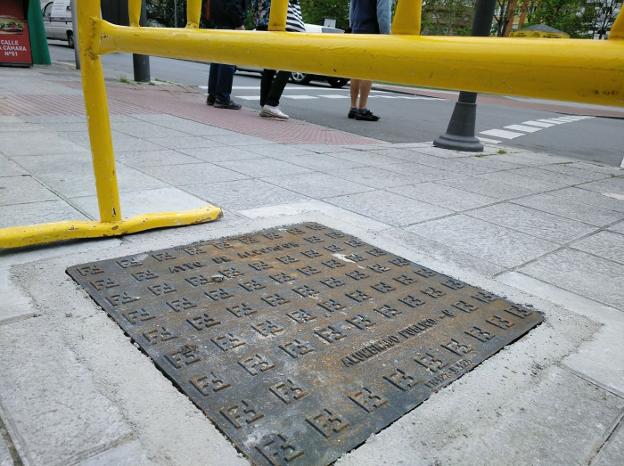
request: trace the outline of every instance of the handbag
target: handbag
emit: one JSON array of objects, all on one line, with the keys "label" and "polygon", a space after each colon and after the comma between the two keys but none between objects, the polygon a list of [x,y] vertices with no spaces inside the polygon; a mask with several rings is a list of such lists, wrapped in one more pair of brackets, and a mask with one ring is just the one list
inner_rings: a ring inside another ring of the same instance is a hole
[{"label": "handbag", "polygon": [[305,26],[303,21],[302,16],[300,5],[298,0],[290,0],[288,6],[286,22],[286,31],[293,32],[305,32]]}]

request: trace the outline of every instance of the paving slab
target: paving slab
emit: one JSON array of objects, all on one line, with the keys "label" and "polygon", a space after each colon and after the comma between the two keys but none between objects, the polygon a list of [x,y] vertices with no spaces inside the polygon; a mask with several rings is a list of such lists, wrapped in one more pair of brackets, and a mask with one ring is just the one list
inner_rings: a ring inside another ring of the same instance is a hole
[{"label": "paving slab", "polygon": [[504,161],[517,164],[529,166],[534,166],[573,162],[574,159],[549,154],[518,150],[511,151],[506,148],[504,150],[508,152],[504,154],[497,154],[490,156],[493,158]]},{"label": "paving slab", "polygon": [[[126,218],[149,213],[166,212],[179,212],[204,207],[208,204],[206,201],[174,187],[166,187],[155,189],[129,192],[125,193],[120,197],[122,214]],[[94,219],[99,219],[99,210],[96,196],[71,198],[71,202]]]},{"label": "paving slab", "polygon": [[239,181],[219,182],[210,182],[185,186],[185,190],[205,200],[221,207],[235,211],[273,205],[289,203],[307,199],[305,196],[260,180],[237,180]]},{"label": "paving slab", "polygon": [[301,155],[293,158],[289,161],[294,164],[311,169],[333,174],[336,170],[353,168],[365,166],[365,164],[363,163],[340,158],[340,153],[332,154],[319,154]]},{"label": "paving slab", "polygon": [[226,135],[230,134],[230,131],[211,125],[209,125],[195,121],[178,117],[172,115],[154,114],[145,114],[143,115],[136,115],[135,118],[152,123],[167,128],[172,129],[195,136],[213,136]]},{"label": "paving slab", "polygon": [[387,224],[397,226],[405,226],[452,214],[453,212],[447,209],[422,202],[396,194],[383,191],[371,191],[363,193],[353,194],[326,199],[326,201],[339,207],[346,209]]},{"label": "paving slab", "polygon": [[562,362],[567,367],[584,378],[614,393],[624,396],[624,358],[619,357],[624,351],[624,341],[621,337],[624,331],[624,313],[614,308],[518,272],[507,272],[496,277],[498,281],[562,307],[601,324],[601,328],[576,351],[567,356]]},{"label": "paving slab", "polygon": [[[337,464],[346,465],[400,464],[402,460],[405,464],[502,465],[535,464],[559,465],[584,464],[593,454],[595,449],[602,443],[606,431],[618,417],[624,405],[624,400],[564,370],[552,369],[545,374],[533,391],[515,394],[510,400],[504,400],[494,412],[499,418],[492,424],[482,422],[484,416],[479,409],[472,408],[472,417],[481,421],[478,427],[473,427],[467,418],[461,426],[456,421],[446,427],[452,438],[444,445],[440,445],[430,433],[430,422],[423,422],[423,417],[410,424],[400,419],[401,435],[392,435],[387,430],[376,436],[375,440]],[[475,405],[468,400],[464,398],[464,402]],[[439,425],[439,420],[435,420],[433,425]]]},{"label": "paving slab", "polygon": [[110,449],[79,462],[79,466],[151,466],[157,464],[150,460],[144,448],[139,441],[134,440],[123,443]]},{"label": "paving slab", "polygon": [[608,179],[587,183],[580,186],[581,188],[599,193],[621,201],[624,200],[624,177],[613,177]]},{"label": "paving slab", "polygon": [[576,184],[578,184],[575,179],[573,180],[568,179],[562,180],[563,175],[553,172],[548,172],[544,171],[545,175],[532,177],[526,171],[513,170],[482,174],[477,177],[489,181],[496,181],[530,190],[534,193],[538,193],[566,187]]},{"label": "paving slab", "polygon": [[56,195],[31,176],[14,176],[10,177],[0,177],[0,205],[4,206],[51,200],[59,200]]},{"label": "paving slab", "polygon": [[337,170],[333,175],[346,180],[372,187],[380,189],[402,185],[413,184],[415,180],[413,176],[404,173],[400,173],[393,171],[386,170],[382,168],[367,166],[363,167],[341,170]]},{"label": "paving slab", "polygon": [[314,153],[314,152],[295,145],[271,144],[261,144],[257,145],[252,145],[246,146],[246,150],[264,156],[278,158],[287,157],[289,158],[304,155],[309,155]]},{"label": "paving slab", "polygon": [[[51,324],[44,316],[23,321],[0,325],[0,338],[4,343],[0,358],[0,402],[8,416],[6,420],[19,452],[28,464],[43,465],[62,465],[76,460],[89,453],[104,449],[130,435],[132,431],[117,408],[97,390],[89,372],[76,360],[75,356],[63,343],[61,336],[50,328]],[[67,397],[71,393],[71,402]]]},{"label": "paving slab", "polygon": [[624,200],[610,197],[588,190],[574,187],[550,192],[549,195],[557,196],[571,202],[593,206],[620,212],[624,212]]},{"label": "paving slab", "polygon": [[37,175],[44,174],[60,173],[67,174],[89,174],[93,172],[93,167],[91,154],[87,152],[81,152],[79,153],[63,154],[28,156],[21,156],[13,157],[13,161],[18,164],[29,173]]},{"label": "paving slab", "polygon": [[619,424],[611,435],[607,440],[591,463],[591,466],[612,466],[621,464],[624,459],[624,422],[620,421]]},{"label": "paving slab", "polygon": [[141,171],[166,183],[177,186],[182,186],[210,182],[230,181],[248,178],[246,175],[210,163],[199,163],[168,166],[159,166],[143,167]]},{"label": "paving slab", "polygon": [[26,204],[6,205],[0,206],[0,228],[4,227],[63,221],[66,220],[84,220],[88,218],[82,213],[71,206],[67,202],[60,200],[52,200],[50,201],[34,202]]},{"label": "paving slab", "polygon": [[8,160],[5,156],[0,155],[0,177],[17,176],[26,174],[26,171],[23,169],[13,161]]},{"label": "paving slab", "polygon": [[253,136],[246,135],[239,133],[232,133],[234,134],[215,136],[210,136],[210,140],[220,143],[229,145],[238,146],[256,145],[269,144],[273,141]]},{"label": "paving slab", "polygon": [[610,260],[618,262],[624,265],[624,235],[619,233],[615,233],[608,231],[601,231],[591,236],[575,242],[571,244],[571,247]]},{"label": "paving slab", "polygon": [[140,151],[120,152],[116,154],[116,160],[121,163],[134,168],[139,168],[151,166],[179,165],[184,164],[201,162],[197,158],[172,150],[162,149],[164,150],[152,151]]},{"label": "paving slab", "polygon": [[561,244],[565,243],[597,231],[597,227],[519,205],[508,203],[502,203],[469,211],[467,215],[509,228],[540,238]]},{"label": "paving slab", "polygon": [[[620,212],[592,205],[579,202],[584,197],[582,193],[590,193],[589,191],[577,190],[570,188],[576,191],[572,191],[572,196],[556,191],[545,194],[541,194],[511,200],[511,202],[538,210],[585,223],[597,226],[605,226],[624,218],[624,212]],[[597,202],[590,200],[589,202]]]},{"label": "paving slab", "polygon": [[[95,179],[92,174],[84,175],[77,175],[70,173],[60,173],[55,173],[36,175],[36,178],[42,183],[57,193],[67,198],[89,196],[95,195],[96,191],[95,184]],[[132,168],[122,165],[117,167],[118,187],[120,192],[127,192],[166,187],[166,183]],[[157,169],[162,167],[147,167]],[[187,165],[180,165],[179,167],[183,167]]]},{"label": "paving slab", "polygon": [[[0,462],[0,466],[14,466],[13,458],[9,449],[4,440],[2,435],[0,435]],[[0,434],[1,434],[2,427],[0,424]]]},{"label": "paving slab", "polygon": [[264,178],[264,181],[283,187],[289,190],[303,194],[310,197],[319,199],[374,190],[371,187],[351,182],[323,173],[307,173],[296,175]]},{"label": "paving slab", "polygon": [[498,202],[497,199],[439,184],[435,183],[421,183],[423,184],[409,185],[392,188],[387,188],[387,190],[401,195],[433,204],[455,211],[461,211],[475,208]]},{"label": "paving slab", "polygon": [[546,253],[555,250],[558,246],[554,243],[478,219],[459,214],[447,218],[429,221],[421,224],[408,227],[407,230],[427,238],[445,243],[450,247],[471,255],[505,267],[515,267],[541,256]]},{"label": "paving slab", "polygon": [[565,249],[541,258],[534,262],[521,268],[521,272],[538,279],[614,307],[624,311],[624,289],[620,286],[624,278],[624,265],[571,249]]},{"label": "paving slab", "polygon": [[175,150],[201,148],[224,147],[223,143],[213,141],[202,136],[192,136],[185,136],[173,138],[152,138],[148,141],[159,148],[166,148]]},{"label": "paving slab", "polygon": [[273,176],[293,175],[301,173],[306,173],[311,171],[310,169],[279,160],[267,158],[263,159],[249,160],[239,160],[218,162],[218,165],[237,172],[253,177],[259,178]]},{"label": "paving slab", "polygon": [[24,137],[24,133],[19,130],[14,132],[3,132],[0,141],[0,152],[7,156],[12,157],[23,155],[44,155],[77,152],[85,152],[84,148],[66,139],[62,138],[55,132],[39,132],[29,133],[28,137]]},{"label": "paving slab", "polygon": [[501,200],[507,200],[532,194],[535,192],[522,186],[511,185],[495,180],[479,178],[480,177],[469,177],[467,178],[462,178],[443,180],[439,181],[438,184],[452,187]]},{"label": "paving slab", "polygon": [[171,139],[188,136],[189,134],[152,123],[135,120],[136,121],[112,122],[111,127],[113,131],[130,136],[148,140],[152,138],[167,138]]},{"label": "paving slab", "polygon": [[[426,146],[415,147],[412,149],[420,153],[434,156],[444,158],[458,158],[471,157],[475,155],[474,152],[470,152],[460,151],[451,150],[434,147],[432,143],[430,143]],[[497,153],[501,148],[498,146],[490,146],[486,144],[482,153],[482,155],[492,155]]]},{"label": "paving slab", "polygon": [[456,172],[432,167],[418,163],[404,162],[405,163],[390,164],[383,167],[387,170],[395,172],[411,177],[412,183],[420,183],[424,182],[458,178],[465,176],[460,173]]},{"label": "paving slab", "polygon": [[557,172],[565,175],[569,175],[583,182],[595,181],[608,178],[612,175],[606,172],[596,171],[592,170],[591,164],[583,164],[566,163],[562,164],[554,164],[542,166],[543,170]]},{"label": "paving slab", "polygon": [[380,153],[377,151],[353,151],[349,152],[335,152],[331,155],[340,159],[347,160],[360,165],[366,165],[378,167],[384,167],[391,164],[401,163],[401,159]]},{"label": "paving slab", "polygon": [[213,162],[239,160],[260,159],[265,157],[252,151],[251,151],[244,147],[214,146],[216,147],[194,148],[187,148],[181,149],[178,151],[205,162]]},{"label": "paving slab", "polygon": [[624,234],[624,222],[619,222],[609,227],[609,230]]},{"label": "paving slab", "polygon": [[469,271],[484,277],[492,277],[507,270],[500,265],[488,261],[478,257],[467,254],[452,248],[442,242],[433,240],[404,230],[400,228],[393,228],[384,231],[383,236],[392,242],[405,245],[410,251],[417,252],[420,256],[416,260],[429,263],[434,260],[439,264],[443,264],[447,267],[453,267],[446,273],[456,275],[458,271]]}]

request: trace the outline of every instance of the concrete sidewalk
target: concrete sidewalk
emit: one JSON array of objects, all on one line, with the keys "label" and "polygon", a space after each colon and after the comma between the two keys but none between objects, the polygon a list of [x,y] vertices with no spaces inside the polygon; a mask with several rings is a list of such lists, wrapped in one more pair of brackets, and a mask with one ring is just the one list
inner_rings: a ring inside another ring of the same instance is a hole
[{"label": "concrete sidewalk", "polygon": [[[496,146],[479,155],[435,149],[430,143],[390,144],[299,121],[268,121],[247,110],[230,112],[206,107],[199,92],[173,85],[153,86],[108,83],[123,215],[194,208],[209,202],[224,207],[224,218],[214,223],[127,236],[0,253],[0,465],[144,465],[247,464],[245,460],[216,428],[64,273],[67,266],[303,221],[316,221],[358,236],[381,248],[544,312],[545,323],[503,350],[338,461],[342,465],[416,464],[421,465],[621,465],[624,459],[624,171],[565,158]],[[71,219],[98,218],[79,76],[68,68],[54,66],[29,70],[0,68],[0,227]]]}]

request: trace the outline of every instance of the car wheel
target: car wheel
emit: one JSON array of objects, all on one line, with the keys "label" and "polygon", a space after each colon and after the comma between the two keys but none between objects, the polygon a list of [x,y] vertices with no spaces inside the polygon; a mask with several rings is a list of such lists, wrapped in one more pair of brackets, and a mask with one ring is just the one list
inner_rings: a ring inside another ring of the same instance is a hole
[{"label": "car wheel", "polygon": [[327,78],[327,80],[331,87],[336,88],[341,88],[345,86],[349,81],[349,79],[345,78]]},{"label": "car wheel", "polygon": [[307,84],[310,82],[311,78],[307,75],[304,73],[296,72],[292,72],[290,78],[293,83],[300,84]]},{"label": "car wheel", "polygon": [[73,34],[73,32],[69,31],[68,30],[67,35],[68,46],[73,49],[75,46]]}]

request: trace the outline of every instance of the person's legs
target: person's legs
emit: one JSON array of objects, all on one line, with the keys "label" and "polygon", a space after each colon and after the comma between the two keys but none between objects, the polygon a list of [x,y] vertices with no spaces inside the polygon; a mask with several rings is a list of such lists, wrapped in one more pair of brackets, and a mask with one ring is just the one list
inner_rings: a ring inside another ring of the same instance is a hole
[{"label": "person's legs", "polygon": [[271,88],[276,71],[274,70],[264,69],[262,73],[260,91],[260,105],[261,107],[265,105]]},{"label": "person's legs", "polygon": [[271,85],[265,104],[274,107],[278,107],[281,96],[290,76],[290,72],[282,71],[278,71]]},{"label": "person's legs", "polygon": [[359,89],[360,81],[360,80],[355,79],[351,79],[350,82],[350,92],[351,108],[357,108],[358,104]]},{"label": "person's legs", "polygon": [[351,105],[350,109],[348,113],[348,118],[353,119],[358,110],[358,102],[359,92],[360,80],[354,79],[350,79],[350,95]]},{"label": "person's legs", "polygon": [[357,104],[357,108],[361,110],[367,108],[367,103],[368,99],[372,86],[372,81],[359,80],[359,101]]},{"label": "person's legs", "polygon": [[218,68],[218,72],[216,80],[215,93],[216,99],[218,102],[225,103],[229,102],[233,83],[233,79],[235,71],[235,66],[226,64],[220,64]]},{"label": "person's legs", "polygon": [[210,66],[208,81],[208,88],[207,105],[214,105],[215,98],[216,92],[216,87],[218,72],[219,65],[213,62]]}]

